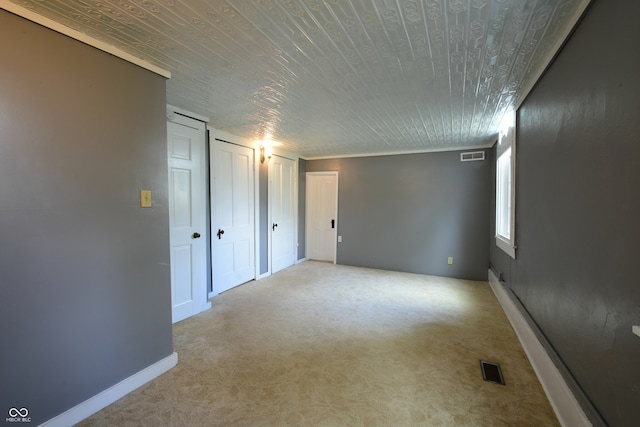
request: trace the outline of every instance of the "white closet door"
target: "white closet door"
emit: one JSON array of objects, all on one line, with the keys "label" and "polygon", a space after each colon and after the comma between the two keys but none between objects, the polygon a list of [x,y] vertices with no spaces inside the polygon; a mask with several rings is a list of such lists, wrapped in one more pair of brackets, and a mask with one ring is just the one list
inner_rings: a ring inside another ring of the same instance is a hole
[{"label": "white closet door", "polygon": [[211,202],[213,290],[216,294],[251,280],[255,278],[254,209],[254,154],[252,149],[220,141],[214,139],[211,152],[212,160],[211,185],[212,197]]},{"label": "white closet door", "polygon": [[296,200],[294,192],[295,186],[295,161],[273,155],[269,162],[269,196],[271,245],[271,272],[274,273],[294,264],[296,259],[295,224],[295,216],[296,212],[295,205]]},{"label": "white closet door", "polygon": [[322,261],[336,262],[337,226],[338,177],[338,172],[311,172],[306,174],[306,240],[307,244],[306,255],[308,259]]},{"label": "white closet door", "polygon": [[172,319],[174,323],[191,316],[209,307],[207,299],[206,258],[206,240],[204,236],[206,232],[205,139],[205,126],[203,122],[176,114],[167,124],[168,146],[170,231],[171,286],[172,290]]}]

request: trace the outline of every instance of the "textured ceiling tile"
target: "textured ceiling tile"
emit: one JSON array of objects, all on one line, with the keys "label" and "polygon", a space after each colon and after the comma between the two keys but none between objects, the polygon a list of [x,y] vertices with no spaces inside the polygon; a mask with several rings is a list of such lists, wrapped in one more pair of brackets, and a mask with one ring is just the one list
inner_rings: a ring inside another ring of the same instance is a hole
[{"label": "textured ceiling tile", "polygon": [[173,72],[167,84],[168,103],[211,118],[210,126],[249,138],[263,139],[268,132],[287,149],[309,157],[485,146],[495,140],[497,128],[505,111],[519,105],[577,15],[586,7],[587,0],[194,0],[181,2],[170,0],[12,0],[19,5]]}]

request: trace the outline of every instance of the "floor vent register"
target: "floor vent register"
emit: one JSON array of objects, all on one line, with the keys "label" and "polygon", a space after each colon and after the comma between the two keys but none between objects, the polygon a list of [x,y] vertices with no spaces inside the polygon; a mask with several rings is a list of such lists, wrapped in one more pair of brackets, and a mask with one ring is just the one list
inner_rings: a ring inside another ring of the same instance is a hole
[{"label": "floor vent register", "polygon": [[480,362],[482,373],[483,379],[488,382],[494,383],[496,384],[505,385],[505,383],[499,363],[490,362],[482,360]]}]

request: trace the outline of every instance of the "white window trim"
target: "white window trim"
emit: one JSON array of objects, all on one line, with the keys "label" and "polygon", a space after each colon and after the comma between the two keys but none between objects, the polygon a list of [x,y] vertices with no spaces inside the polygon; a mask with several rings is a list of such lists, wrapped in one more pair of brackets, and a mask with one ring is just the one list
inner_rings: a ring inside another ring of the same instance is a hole
[{"label": "white window trim", "polygon": [[[515,230],[515,196],[516,184],[515,180],[516,174],[516,140],[515,136],[516,132],[516,113],[513,109],[512,111],[507,112],[500,127],[500,133],[498,141],[496,159],[496,246],[505,252],[514,259],[516,258]],[[499,205],[501,199],[498,193],[500,174],[498,163],[501,155],[511,148],[510,193],[509,224],[509,236],[503,235],[499,233],[499,221],[500,217],[499,212],[503,211]]]},{"label": "white window trim", "polygon": [[501,249],[514,259],[516,258],[516,247],[509,241],[505,240],[502,236],[497,235],[495,236],[496,240],[496,246]]}]

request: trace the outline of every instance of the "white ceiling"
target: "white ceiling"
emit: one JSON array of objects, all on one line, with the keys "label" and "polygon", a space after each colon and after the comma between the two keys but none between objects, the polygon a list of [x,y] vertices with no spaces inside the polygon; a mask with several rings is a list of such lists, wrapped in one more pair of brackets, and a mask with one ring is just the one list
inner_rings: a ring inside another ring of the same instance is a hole
[{"label": "white ceiling", "polygon": [[496,139],[497,128],[506,110],[521,103],[590,0],[173,0],[10,0],[20,6],[172,72],[172,77],[167,83],[167,103],[210,118],[210,127],[248,138],[263,139],[268,133],[288,150],[308,158],[328,156],[455,149],[488,146]]}]

